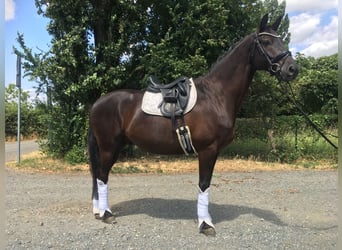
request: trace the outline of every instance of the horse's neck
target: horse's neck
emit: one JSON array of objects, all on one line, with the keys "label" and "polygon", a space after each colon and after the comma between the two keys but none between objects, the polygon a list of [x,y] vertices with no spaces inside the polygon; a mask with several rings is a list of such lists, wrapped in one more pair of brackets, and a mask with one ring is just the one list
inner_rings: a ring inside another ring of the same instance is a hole
[{"label": "horse's neck", "polygon": [[216,82],[225,86],[235,84],[241,85],[243,83],[240,81],[247,81],[248,84],[253,77],[255,70],[253,70],[250,62],[251,58],[250,54],[254,47],[252,36],[248,36],[242,41],[229,53],[224,57],[217,64],[206,77],[210,78],[215,79],[215,83]]},{"label": "horse's neck", "polygon": [[[216,88],[224,94],[228,98],[233,96],[235,105],[237,109],[240,107],[242,100],[246,93],[254,75],[255,70],[250,62],[250,54],[254,46],[252,37],[248,36],[241,42],[215,66],[212,70],[207,76],[207,80],[212,84],[217,86]],[[229,100],[229,105],[233,104]]]}]

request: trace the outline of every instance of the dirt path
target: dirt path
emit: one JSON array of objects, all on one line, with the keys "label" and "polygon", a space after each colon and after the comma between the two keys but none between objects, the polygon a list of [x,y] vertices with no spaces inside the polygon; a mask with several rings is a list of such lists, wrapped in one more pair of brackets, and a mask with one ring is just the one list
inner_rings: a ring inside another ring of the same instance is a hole
[{"label": "dirt path", "polygon": [[[5,162],[13,161],[17,161],[18,155],[18,142],[6,142],[5,145]],[[39,148],[39,146],[36,140],[25,140],[27,141],[22,141],[20,145],[21,157],[23,157],[28,154],[37,151]]]},{"label": "dirt path", "polygon": [[217,236],[213,238],[198,234],[196,222],[197,173],[165,175],[111,175],[109,183],[110,204],[117,217],[118,224],[107,225],[95,220],[91,213],[91,180],[88,173],[56,174],[31,173],[7,169],[6,192],[6,249],[320,249],[335,249],[337,240],[337,170],[263,171],[237,172],[216,172],[212,182],[210,202],[210,211],[216,226]]}]

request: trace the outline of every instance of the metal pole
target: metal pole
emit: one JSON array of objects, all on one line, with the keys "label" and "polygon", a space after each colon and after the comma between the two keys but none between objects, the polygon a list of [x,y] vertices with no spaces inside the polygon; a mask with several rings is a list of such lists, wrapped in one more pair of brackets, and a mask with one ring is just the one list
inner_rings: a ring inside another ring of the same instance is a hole
[{"label": "metal pole", "polygon": [[21,154],[20,149],[20,133],[21,113],[21,59],[20,55],[17,55],[17,68],[16,81],[16,85],[18,88],[18,111],[17,132],[18,151],[18,155],[17,160],[19,164],[20,162],[20,158]]},{"label": "metal pole", "polygon": [[18,153],[17,162],[20,163],[21,149],[20,141],[21,143],[20,132],[21,117],[20,113],[21,115],[21,89],[19,86],[18,93],[18,122],[17,120],[18,126],[17,124],[18,128],[17,135],[18,149]]},{"label": "metal pole", "polygon": [[296,116],[295,121],[295,149],[297,153],[298,151],[298,121]]}]

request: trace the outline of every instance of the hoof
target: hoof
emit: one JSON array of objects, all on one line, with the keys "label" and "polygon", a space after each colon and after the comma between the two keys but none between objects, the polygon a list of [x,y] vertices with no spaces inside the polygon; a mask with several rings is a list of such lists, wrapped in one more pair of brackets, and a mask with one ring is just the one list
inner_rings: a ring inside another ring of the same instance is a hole
[{"label": "hoof", "polygon": [[110,212],[106,210],[103,216],[101,217],[99,213],[94,214],[95,218],[99,220],[103,220],[101,221],[107,224],[113,224],[117,223],[117,222],[113,214]]},{"label": "hoof", "polygon": [[207,236],[211,236],[215,237],[216,236],[216,232],[214,228],[206,223],[204,222],[203,222],[200,227],[199,230],[199,232]]}]

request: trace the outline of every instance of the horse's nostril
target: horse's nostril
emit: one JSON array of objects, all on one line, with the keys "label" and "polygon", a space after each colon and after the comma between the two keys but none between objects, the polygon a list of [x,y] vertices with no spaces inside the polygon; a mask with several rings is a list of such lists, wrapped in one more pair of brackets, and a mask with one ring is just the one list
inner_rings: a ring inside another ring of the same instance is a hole
[{"label": "horse's nostril", "polygon": [[293,73],[294,72],[294,68],[293,65],[290,65],[289,68],[289,72]]},{"label": "horse's nostril", "polygon": [[288,67],[288,72],[292,75],[297,73],[297,71],[298,71],[296,66],[292,64]]}]

